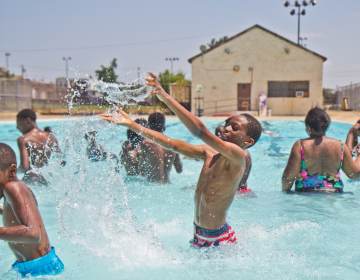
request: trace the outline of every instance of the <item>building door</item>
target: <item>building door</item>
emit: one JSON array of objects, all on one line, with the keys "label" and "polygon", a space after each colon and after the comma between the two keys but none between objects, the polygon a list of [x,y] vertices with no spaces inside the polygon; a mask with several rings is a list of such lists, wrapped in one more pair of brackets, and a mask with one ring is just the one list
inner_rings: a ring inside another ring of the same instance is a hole
[{"label": "building door", "polygon": [[238,110],[241,111],[249,111],[251,107],[250,108],[251,102],[250,104],[251,98],[251,83],[239,83],[238,86],[238,95],[237,93],[238,99]]}]

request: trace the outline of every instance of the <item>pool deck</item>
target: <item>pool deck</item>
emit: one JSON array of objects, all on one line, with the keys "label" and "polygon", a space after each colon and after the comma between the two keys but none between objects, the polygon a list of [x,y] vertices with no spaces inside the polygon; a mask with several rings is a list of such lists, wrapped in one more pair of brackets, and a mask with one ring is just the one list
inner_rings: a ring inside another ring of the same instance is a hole
[{"label": "pool deck", "polygon": [[[360,111],[328,111],[329,114],[332,120],[333,121],[349,123],[353,124],[360,119]],[[80,116],[58,115],[42,115],[38,114],[38,120],[58,120],[79,118],[83,118],[86,116]],[[270,117],[259,117],[260,120],[304,120],[304,116],[272,116]],[[15,121],[16,117],[16,113],[8,112],[0,112],[0,121],[6,121],[8,122]],[[202,118],[209,119],[219,119],[221,120],[226,118],[225,114],[224,116],[206,116]],[[170,116],[167,118],[175,118],[174,116]],[[143,115],[138,117],[144,117]]]}]

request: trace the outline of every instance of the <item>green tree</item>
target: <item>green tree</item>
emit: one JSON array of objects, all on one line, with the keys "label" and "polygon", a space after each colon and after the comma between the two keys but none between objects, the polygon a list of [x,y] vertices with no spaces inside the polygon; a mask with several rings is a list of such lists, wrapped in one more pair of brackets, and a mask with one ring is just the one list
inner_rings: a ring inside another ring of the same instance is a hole
[{"label": "green tree", "polygon": [[216,47],[222,44],[228,40],[228,37],[226,36],[224,36],[218,39],[212,38],[210,42],[205,45],[204,44],[200,45],[200,49],[202,53],[203,53]]},{"label": "green tree", "polygon": [[170,88],[170,84],[177,83],[175,84],[182,85],[187,85],[189,82],[190,81],[186,80],[185,75],[183,72],[179,72],[175,74],[171,73],[169,70],[165,70],[165,71],[159,74],[159,80],[162,86],[165,90],[167,92],[169,92]]},{"label": "green tree", "polygon": [[324,105],[333,105],[337,103],[337,98],[335,90],[328,88],[324,88],[323,91],[323,99]]},{"label": "green tree", "polygon": [[117,67],[117,59],[115,58],[113,58],[109,66],[107,66],[101,65],[101,69],[95,71],[96,76],[98,80],[101,80],[105,82],[110,82],[112,83],[117,82],[118,76],[116,75],[115,70]]}]

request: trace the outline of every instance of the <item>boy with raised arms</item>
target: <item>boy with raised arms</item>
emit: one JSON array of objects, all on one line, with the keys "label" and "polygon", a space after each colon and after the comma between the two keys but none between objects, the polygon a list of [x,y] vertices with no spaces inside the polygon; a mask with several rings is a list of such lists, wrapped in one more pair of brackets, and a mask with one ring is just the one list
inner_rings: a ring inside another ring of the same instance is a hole
[{"label": "boy with raised arms", "polygon": [[200,120],[164,91],[155,75],[150,73],[147,79],[147,85],[154,88],[152,94],[156,95],[170,110],[176,114],[192,134],[204,141],[206,145],[193,145],[180,140],[170,138],[161,133],[143,127],[132,121],[126,113],[120,110],[117,115],[102,115],[102,119],[127,127],[170,150],[181,153],[186,156],[203,161],[203,165],[196,189],[195,196],[194,237],[191,242],[194,247],[204,247],[217,246],[223,243],[236,243],[235,233],[226,220],[227,212],[234,198],[237,189],[245,171],[246,149],[254,145],[260,137],[262,129],[260,123],[252,116],[248,114],[234,115],[227,119],[224,126],[217,136],[211,133]]}]

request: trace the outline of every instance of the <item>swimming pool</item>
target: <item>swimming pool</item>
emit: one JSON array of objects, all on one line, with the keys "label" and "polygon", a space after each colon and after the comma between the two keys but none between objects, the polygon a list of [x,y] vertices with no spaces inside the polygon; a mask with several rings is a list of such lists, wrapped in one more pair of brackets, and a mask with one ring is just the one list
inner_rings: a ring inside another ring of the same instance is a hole
[{"label": "swimming pool", "polygon": [[[50,183],[48,187],[33,186],[52,243],[65,264],[65,273],[57,279],[257,279],[358,279],[360,274],[360,240],[358,236],[360,229],[360,182],[352,182],[345,179],[345,191],[352,192],[339,195],[289,195],[281,193],[281,175],[293,142],[300,137],[306,137],[303,121],[272,121],[263,123],[266,130],[272,131],[272,136],[264,134],[257,145],[252,148],[253,168],[248,184],[255,192],[255,197],[236,197],[229,211],[228,220],[235,230],[239,240],[238,245],[221,249],[199,250],[190,248],[189,241],[192,237],[193,199],[194,190],[202,163],[183,158],[184,170],[182,174],[172,172],[170,185],[157,185],[141,179],[127,179],[123,170],[117,175],[112,162],[91,162],[86,159],[84,133],[91,128],[99,130],[98,141],[109,151],[118,153],[125,136],[125,128],[112,126],[92,118],[57,122],[39,122],[40,127],[51,125],[67,155],[67,165],[62,169],[53,161],[43,170]],[[0,279],[16,279],[15,275],[8,271],[14,259],[5,242],[0,242]],[[200,143],[179,122],[169,120],[166,134],[194,143]],[[11,145],[17,153],[16,139],[19,135],[13,123],[2,123],[0,127],[0,141]],[[349,124],[333,123],[327,135],[345,139]],[[209,119],[206,124],[213,130],[219,122]]]}]

